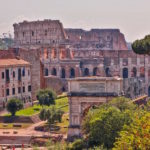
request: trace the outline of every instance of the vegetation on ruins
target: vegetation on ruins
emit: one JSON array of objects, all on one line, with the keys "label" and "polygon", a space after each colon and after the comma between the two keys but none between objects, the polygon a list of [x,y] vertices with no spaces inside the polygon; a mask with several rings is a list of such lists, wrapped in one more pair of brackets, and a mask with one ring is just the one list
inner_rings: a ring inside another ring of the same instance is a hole
[{"label": "vegetation on ruins", "polygon": [[43,108],[40,113],[39,116],[42,121],[47,121],[48,125],[50,126],[56,122],[57,120],[57,122],[61,122],[62,120],[62,116],[64,112],[62,110],[58,109],[55,109],[57,108],[53,106],[52,108],[47,109]]},{"label": "vegetation on ruins", "polygon": [[37,94],[37,100],[38,100],[40,105],[42,106],[45,105],[50,106],[51,104],[55,104],[55,100],[57,96],[56,95],[56,94],[53,90],[49,89],[43,89],[39,90],[39,92]]},{"label": "vegetation on ruins", "polygon": [[132,47],[133,51],[138,54],[146,54],[150,55],[150,35],[147,35],[147,37],[146,35],[144,39],[136,40],[134,43],[133,41]]},{"label": "vegetation on ruins", "polygon": [[115,145],[113,149],[114,150],[131,149],[147,150],[150,149],[150,116],[150,112],[144,111],[142,112],[140,112],[136,113],[136,115],[132,123],[128,126],[124,126],[123,130],[120,132],[119,137],[115,143],[114,145]]},{"label": "vegetation on ruins", "polygon": [[16,112],[23,108],[23,104],[21,100],[13,98],[14,99],[10,99],[7,104],[7,111],[11,113],[12,116],[15,116]]},{"label": "vegetation on ruins", "polygon": [[84,137],[81,141],[85,144],[82,144],[82,149],[87,148],[87,147],[93,149],[112,149],[116,150],[127,149],[141,149],[143,150],[150,149],[150,139],[149,141],[150,135],[150,102],[148,102],[145,106],[141,107],[137,107],[136,104],[133,104],[132,101],[123,97],[119,97],[114,99],[108,103],[102,105],[97,108],[91,108],[88,113],[85,117],[82,124],[83,134],[84,132]]}]

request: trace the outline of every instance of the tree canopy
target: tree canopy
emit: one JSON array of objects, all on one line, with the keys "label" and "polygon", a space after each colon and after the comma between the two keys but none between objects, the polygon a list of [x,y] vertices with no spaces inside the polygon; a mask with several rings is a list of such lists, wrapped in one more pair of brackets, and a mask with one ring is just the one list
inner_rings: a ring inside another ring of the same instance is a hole
[{"label": "tree canopy", "polygon": [[13,98],[14,99],[10,99],[7,104],[7,111],[11,113],[12,116],[15,116],[16,112],[21,109],[23,108],[23,104],[21,100]]},{"label": "tree canopy", "polygon": [[37,94],[37,99],[39,102],[39,104],[43,106],[44,105],[50,106],[51,104],[55,104],[56,94],[53,90],[49,89],[41,89]]},{"label": "tree canopy", "polygon": [[124,125],[129,125],[132,121],[133,116],[132,113],[134,109],[135,109],[134,104],[130,103],[128,99],[121,97],[122,98],[117,98],[111,101],[110,103],[101,105],[98,109],[91,109],[85,119],[82,125],[84,133],[88,140],[89,146],[99,146],[104,145],[104,147],[108,148],[112,148],[116,138],[117,137],[119,136],[119,132],[122,130]]},{"label": "tree canopy", "polygon": [[133,41],[132,47],[133,51],[138,54],[146,54],[150,55],[150,35],[147,35],[147,37],[146,35],[144,39],[136,40],[134,43]]}]

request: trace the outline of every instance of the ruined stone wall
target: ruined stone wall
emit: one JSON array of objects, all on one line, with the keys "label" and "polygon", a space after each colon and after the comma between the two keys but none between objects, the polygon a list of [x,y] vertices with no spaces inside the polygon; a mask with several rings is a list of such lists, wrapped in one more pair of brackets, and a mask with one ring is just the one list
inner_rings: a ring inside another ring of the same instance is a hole
[{"label": "ruined stone wall", "polygon": [[31,66],[31,76],[32,92],[32,97],[34,101],[36,99],[36,95],[37,91],[41,88],[41,72],[44,70],[41,70],[40,57],[39,51],[37,50],[21,50],[21,49],[15,53],[21,58],[29,62],[30,62]]},{"label": "ruined stone wall", "polygon": [[14,24],[14,36],[15,46],[19,46],[28,45],[32,46],[33,45],[42,45],[59,43],[64,41],[66,35],[65,34],[62,23],[58,20],[45,20],[43,21],[33,21],[31,22],[25,21],[18,24]]},{"label": "ruined stone wall", "polygon": [[0,59],[10,59],[13,58],[11,59],[16,58],[16,56],[13,50],[14,49],[9,49],[11,50],[0,50]]},{"label": "ruined stone wall", "polygon": [[94,48],[104,50],[128,50],[126,42],[123,34],[117,29],[92,29],[89,31],[84,30],[80,29],[65,29],[66,35],[67,33],[67,38],[73,45],[73,47],[78,49],[85,48]]}]

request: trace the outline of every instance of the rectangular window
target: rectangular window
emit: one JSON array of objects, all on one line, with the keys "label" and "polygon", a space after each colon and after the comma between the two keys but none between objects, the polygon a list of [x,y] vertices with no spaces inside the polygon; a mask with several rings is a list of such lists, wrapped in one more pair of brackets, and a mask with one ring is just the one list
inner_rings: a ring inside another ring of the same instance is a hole
[{"label": "rectangular window", "polygon": [[21,81],[21,68],[19,68],[18,71],[18,80]]},{"label": "rectangular window", "polygon": [[9,82],[10,80],[9,73],[9,69],[6,69],[6,81]]},{"label": "rectangular window", "polygon": [[18,87],[18,92],[20,95],[21,91],[21,87]]},{"label": "rectangular window", "polygon": [[15,95],[15,88],[12,88],[12,95]]},{"label": "rectangular window", "polygon": [[6,96],[9,96],[9,89],[6,89]]},{"label": "rectangular window", "polygon": [[22,72],[22,76],[25,76],[25,68],[23,68]]},{"label": "rectangular window", "polygon": [[15,78],[15,71],[13,71],[13,78]]},{"label": "rectangular window", "polygon": [[28,88],[28,92],[31,92],[31,85],[29,85]]},{"label": "rectangular window", "polygon": [[5,78],[4,73],[3,71],[2,73],[2,79],[4,79]]},{"label": "rectangular window", "polygon": [[23,93],[25,93],[25,86],[23,86]]}]

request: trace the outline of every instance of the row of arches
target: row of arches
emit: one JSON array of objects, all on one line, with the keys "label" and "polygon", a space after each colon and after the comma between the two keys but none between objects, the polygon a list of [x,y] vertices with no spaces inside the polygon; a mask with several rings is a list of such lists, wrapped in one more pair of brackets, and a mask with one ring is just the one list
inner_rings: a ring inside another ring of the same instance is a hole
[{"label": "row of arches", "polygon": [[[129,73],[128,68],[123,68],[122,71],[122,76],[123,78],[127,78],[129,77]],[[89,76],[91,75],[89,69],[90,68],[84,68],[82,72],[82,76]],[[69,75],[70,78],[75,78],[76,76],[75,70],[74,68],[70,68]],[[112,76],[111,71],[109,67],[105,68],[105,73],[106,77],[110,77]],[[137,77],[137,69],[138,68],[134,67],[133,68],[131,71],[131,77]],[[61,78],[66,78],[66,71],[63,67],[61,70]],[[145,75],[145,71],[144,67],[141,67],[140,70],[140,77],[144,77]],[[97,76],[98,74],[98,69],[96,66],[94,69],[93,67],[93,71],[92,75],[94,76]],[[56,68],[53,68],[51,72],[51,75],[57,76],[57,72]],[[48,76],[49,74],[49,72],[47,68],[45,68],[45,76]]]}]

